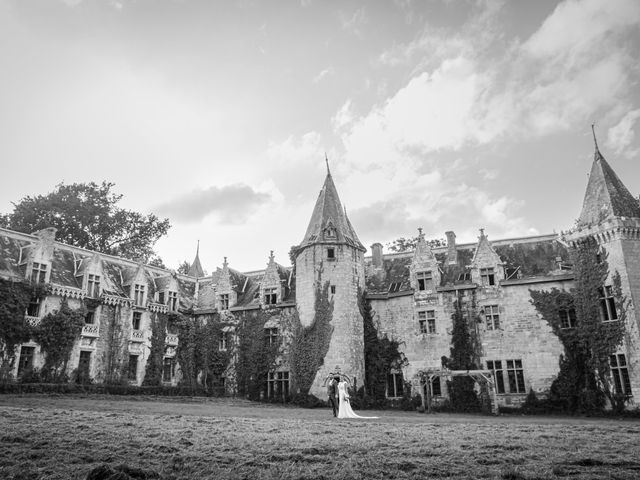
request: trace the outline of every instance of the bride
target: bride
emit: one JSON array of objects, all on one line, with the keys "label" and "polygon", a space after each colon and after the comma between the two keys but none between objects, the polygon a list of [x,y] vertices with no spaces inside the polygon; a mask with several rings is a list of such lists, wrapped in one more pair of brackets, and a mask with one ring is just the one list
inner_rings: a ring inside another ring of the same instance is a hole
[{"label": "bride", "polygon": [[356,418],[375,419],[379,417],[366,417],[357,415],[352,409],[350,405],[349,399],[349,395],[347,391],[347,383],[345,380],[341,380],[338,384],[339,402],[339,409],[337,417],[340,418]]}]

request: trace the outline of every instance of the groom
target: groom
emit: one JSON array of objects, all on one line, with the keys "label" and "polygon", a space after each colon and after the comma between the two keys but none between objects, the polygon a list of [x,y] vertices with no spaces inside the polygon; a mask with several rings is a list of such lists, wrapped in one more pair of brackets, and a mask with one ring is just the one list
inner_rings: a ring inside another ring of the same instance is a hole
[{"label": "groom", "polygon": [[333,411],[333,416],[336,417],[337,415],[338,394],[337,387],[339,377],[333,377],[330,381],[328,385],[327,391],[328,399]]}]

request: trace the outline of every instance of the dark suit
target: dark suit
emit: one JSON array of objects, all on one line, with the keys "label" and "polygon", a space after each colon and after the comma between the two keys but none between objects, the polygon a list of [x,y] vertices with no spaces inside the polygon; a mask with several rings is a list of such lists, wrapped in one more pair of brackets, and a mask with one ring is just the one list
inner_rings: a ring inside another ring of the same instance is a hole
[{"label": "dark suit", "polygon": [[336,401],[337,393],[336,382],[332,379],[329,383],[327,390],[328,399],[333,411],[333,416],[336,417],[337,415],[337,399]]}]

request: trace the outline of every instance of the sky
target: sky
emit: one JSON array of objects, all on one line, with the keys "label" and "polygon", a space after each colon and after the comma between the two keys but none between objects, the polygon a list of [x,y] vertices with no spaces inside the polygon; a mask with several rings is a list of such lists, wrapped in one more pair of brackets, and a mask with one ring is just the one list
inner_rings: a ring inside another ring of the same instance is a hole
[{"label": "sky", "polygon": [[421,226],[428,238],[443,238],[445,231],[454,230],[460,243],[476,240],[481,227],[492,240],[568,230],[579,214],[594,150],[591,126],[594,122],[600,150],[634,196],[640,192],[640,3],[636,0],[514,0],[256,1],[168,0],[0,0],[0,212],[7,214],[22,197],[50,192],[60,183],[113,181],[125,208],[169,218],[173,227],[155,248],[168,267],[175,268],[184,260],[193,260],[198,239],[203,267],[211,273],[228,257],[230,267],[245,271],[265,268],[271,249],[279,263],[289,265],[288,249],[301,242],[326,173],[325,156],[350,219],[364,246],[415,235]]}]

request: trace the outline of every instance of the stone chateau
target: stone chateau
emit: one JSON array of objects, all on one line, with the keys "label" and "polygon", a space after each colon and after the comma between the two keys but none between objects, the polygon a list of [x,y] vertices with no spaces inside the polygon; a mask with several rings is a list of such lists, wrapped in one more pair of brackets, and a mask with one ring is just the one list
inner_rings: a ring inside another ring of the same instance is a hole
[{"label": "stone chateau", "polygon": [[[118,322],[125,333],[128,350],[127,376],[131,383],[141,385],[150,351],[151,316],[172,311],[186,312],[194,317],[223,313],[231,321],[221,336],[218,349],[232,349],[234,340],[233,318],[237,313],[267,309],[272,316],[265,326],[265,340],[274,341],[286,334],[283,319],[297,312],[303,326],[312,323],[317,284],[329,282],[328,293],[333,301],[332,334],[327,354],[310,391],[324,399],[323,379],[338,366],[362,385],[364,374],[363,318],[358,307],[358,292],[365,289],[379,334],[401,342],[400,348],[408,362],[388,371],[387,397],[402,397],[408,381],[420,392],[419,371],[441,368],[441,357],[449,354],[455,300],[459,300],[483,319],[474,326],[481,345],[482,368],[493,371],[500,404],[520,403],[530,389],[544,394],[559,371],[562,344],[530,303],[530,290],[571,289],[574,278],[568,254],[574,243],[591,236],[608,251],[610,272],[620,272],[624,294],[630,301],[626,339],[611,360],[612,381],[617,392],[631,397],[640,390],[640,311],[633,307],[640,299],[640,205],[596,148],[582,211],[571,233],[493,240],[480,228],[477,243],[457,244],[455,232],[446,231],[447,245],[431,249],[421,232],[414,252],[385,254],[380,243],[373,244],[368,256],[342,206],[332,176],[328,173],[303,237],[296,251],[295,268],[279,265],[271,251],[266,269],[247,272],[235,271],[225,257],[222,266],[206,277],[197,254],[187,275],[62,244],[55,240],[55,229],[46,229],[29,235],[0,228],[0,277],[50,284],[50,294],[44,298],[33,298],[26,313],[27,321],[36,323],[59,306],[65,296],[72,308],[92,298],[86,322],[69,363],[69,372],[77,369],[99,382],[106,377],[105,353],[110,341],[106,326]],[[294,385],[285,356],[264,381],[264,396],[280,395]],[[20,345],[12,373],[19,378],[27,369],[41,367],[43,360],[38,344],[31,342]],[[180,366],[174,359],[179,338],[170,331],[165,340],[163,382],[175,385],[180,381]],[[619,315],[610,299],[610,289],[605,284],[601,301],[601,321],[616,321]],[[447,397],[446,383],[436,376],[430,388],[434,399]],[[217,380],[231,395],[235,391],[231,368]],[[560,312],[565,328],[572,328],[576,317],[573,311]]]}]

